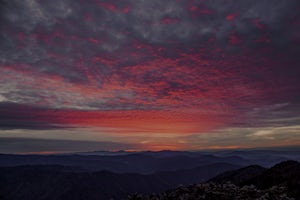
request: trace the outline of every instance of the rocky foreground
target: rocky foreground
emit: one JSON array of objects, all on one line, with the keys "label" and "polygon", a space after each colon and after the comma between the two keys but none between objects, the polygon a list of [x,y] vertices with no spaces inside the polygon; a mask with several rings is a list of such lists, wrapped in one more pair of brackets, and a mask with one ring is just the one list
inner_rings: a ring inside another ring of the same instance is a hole
[{"label": "rocky foreground", "polygon": [[224,184],[208,183],[203,183],[205,184],[200,184],[183,187],[183,186],[171,191],[168,191],[160,194],[144,195],[132,194],[134,195],[129,196],[129,200],[296,200],[287,196],[285,187],[278,186],[274,186],[270,188],[265,190],[261,190],[257,189],[254,185],[249,186],[239,187],[233,184],[229,183]]}]

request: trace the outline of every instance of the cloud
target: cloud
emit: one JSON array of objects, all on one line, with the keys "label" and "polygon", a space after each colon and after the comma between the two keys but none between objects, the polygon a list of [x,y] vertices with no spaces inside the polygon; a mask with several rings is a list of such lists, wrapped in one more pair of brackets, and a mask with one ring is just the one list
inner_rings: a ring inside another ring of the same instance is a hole
[{"label": "cloud", "polygon": [[187,144],[186,149],[200,149],[215,148],[219,149],[234,148],[244,148],[267,147],[277,146],[296,145],[300,145],[299,134],[299,126],[297,125],[291,126],[286,126],[276,127],[268,126],[256,128],[257,127],[226,128],[217,130],[207,133],[195,134],[182,137],[181,136],[181,140],[186,144]]},{"label": "cloud", "polygon": [[298,138],[300,134],[299,135],[300,126],[296,125],[294,126],[286,126],[270,128],[266,128],[262,130],[258,130],[252,133],[247,135],[247,137],[251,140],[269,140],[280,141],[286,143],[292,142],[288,140],[291,140],[296,144],[300,143],[299,142]]},{"label": "cloud", "polygon": [[259,107],[253,108],[246,113],[247,118],[249,119],[247,123],[244,125],[248,126],[250,125],[254,127],[259,127],[272,126],[277,127],[284,126],[282,127],[296,125],[300,123],[300,119],[298,113],[300,108],[298,103],[290,103],[284,102],[286,103],[280,103],[276,104],[266,105]]},{"label": "cloud", "polygon": [[0,103],[1,129],[55,129],[73,127],[117,128],[119,132],[128,133],[128,129],[134,132],[179,133],[186,134],[207,132],[222,128],[232,128],[290,126],[299,124],[299,90],[300,65],[299,55],[299,1],[263,0],[256,2],[251,0],[237,1],[227,1],[211,0],[207,1],[165,0],[127,0],[119,1],[97,0],[92,1],[48,0],[39,1],[35,0],[2,0],[0,6],[0,43]]},{"label": "cloud", "polygon": [[14,0],[10,1],[4,0],[2,4],[2,16],[7,23],[15,27],[25,31],[30,32],[38,26],[41,25],[47,27],[51,27],[56,23],[56,19],[62,19],[72,15],[72,10],[71,1],[67,0],[61,1],[45,1],[42,3],[38,1],[34,0],[25,0],[21,2]]},{"label": "cloud", "polygon": [[38,153],[65,153],[69,152],[92,151],[112,151],[121,149],[126,150],[131,150],[139,148],[135,145],[111,142],[97,142],[89,141],[55,140],[47,139],[25,138],[4,138],[0,137],[0,152],[3,153],[29,154]]},{"label": "cloud", "polygon": [[[27,0],[22,2],[14,0],[9,1],[3,0],[1,6],[1,19],[2,23],[0,56],[1,64],[22,68],[26,65],[39,72],[59,75],[72,82],[89,82],[87,71],[91,68],[102,75],[100,82],[105,78],[109,78],[110,74],[129,61],[134,62],[139,62],[156,57],[157,52],[156,48],[167,49],[164,55],[172,54],[176,56],[181,53],[175,51],[176,47],[182,49],[199,47],[211,49],[216,43],[223,48],[234,48],[234,45],[226,45],[230,41],[239,41],[248,47],[254,48],[260,41],[264,43],[269,40],[272,45],[280,44],[288,45],[293,37],[290,33],[296,34],[298,30],[292,22],[299,18],[297,10],[299,2],[295,0],[285,1],[271,1],[266,0],[258,2],[246,1],[229,1],[225,2],[213,1],[164,1],[154,0],[150,2],[141,0],[137,1],[128,0],[115,2],[105,1],[77,1],[63,0],[45,1]],[[107,57],[118,62],[109,65],[105,61]],[[233,14],[235,18],[230,21],[226,20],[226,16]],[[100,58],[98,62],[94,62],[96,58]],[[173,23],[164,23],[168,21]]]},{"label": "cloud", "polygon": [[0,95],[0,102],[5,102],[6,100],[6,98],[4,96]]},{"label": "cloud", "polygon": [[3,101],[5,102],[0,102],[0,133],[2,129],[3,130],[20,129],[39,130],[58,129],[60,129],[64,128],[64,127],[61,123],[60,125],[51,123],[51,121],[48,121],[40,118],[38,113],[45,111],[44,109],[30,106],[26,106],[7,102]]}]

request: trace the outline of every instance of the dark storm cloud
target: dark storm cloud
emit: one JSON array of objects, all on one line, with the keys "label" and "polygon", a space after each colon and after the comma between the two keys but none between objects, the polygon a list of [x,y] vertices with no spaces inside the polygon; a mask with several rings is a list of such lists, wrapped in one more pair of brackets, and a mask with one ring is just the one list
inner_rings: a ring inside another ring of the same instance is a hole
[{"label": "dark storm cloud", "polygon": [[61,140],[45,139],[23,138],[0,138],[0,152],[3,153],[58,153],[69,152],[92,151],[101,151],[103,150],[108,151],[112,151],[118,149],[133,149],[137,147],[133,146],[135,145],[110,142],[77,141],[71,140]]},{"label": "dark storm cloud", "polygon": [[29,121],[26,119],[19,120],[15,119],[8,119],[0,117],[0,130],[8,130],[15,129],[34,130],[42,130],[57,129],[61,129],[64,127],[60,126],[56,126],[48,123],[42,122]]},{"label": "dark storm cloud", "polygon": [[59,125],[52,124],[52,123],[44,120],[39,114],[46,111],[45,109],[32,106],[29,106],[11,103],[0,102],[0,130],[24,129],[33,130],[42,130],[57,129],[61,129],[66,128],[66,127]]}]

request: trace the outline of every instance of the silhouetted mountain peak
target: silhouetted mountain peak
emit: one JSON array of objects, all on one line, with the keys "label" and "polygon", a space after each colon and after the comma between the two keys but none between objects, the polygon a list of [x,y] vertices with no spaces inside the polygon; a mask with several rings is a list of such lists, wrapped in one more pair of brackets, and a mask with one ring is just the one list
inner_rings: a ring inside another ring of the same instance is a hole
[{"label": "silhouetted mountain peak", "polygon": [[257,165],[253,165],[236,170],[232,171],[225,172],[209,180],[212,182],[220,183],[222,184],[228,182],[241,186],[250,185],[255,185],[258,189],[262,189],[262,190],[270,188],[274,186],[282,186],[288,188],[288,195],[294,197],[300,198],[300,190],[299,192],[300,184],[300,163],[296,161],[289,160],[278,163],[269,169],[266,169],[262,167]]},{"label": "silhouetted mountain peak", "polygon": [[249,165],[251,166],[244,167],[240,169],[236,170],[230,171],[225,172],[209,180],[209,182],[223,183],[230,182],[234,184],[239,185],[248,180],[263,173],[263,172],[267,169],[258,165]]},{"label": "silhouetted mountain peak", "polygon": [[278,170],[283,171],[291,169],[300,169],[300,163],[296,161],[292,160],[286,160],[288,161],[284,161],[279,163],[275,165],[271,168],[269,169],[272,170]]}]

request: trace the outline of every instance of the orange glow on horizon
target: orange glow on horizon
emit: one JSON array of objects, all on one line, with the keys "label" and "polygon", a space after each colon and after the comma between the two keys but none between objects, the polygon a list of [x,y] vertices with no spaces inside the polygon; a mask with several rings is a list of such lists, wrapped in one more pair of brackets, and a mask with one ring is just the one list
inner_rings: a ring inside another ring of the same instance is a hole
[{"label": "orange glow on horizon", "polygon": [[175,133],[173,134],[182,133],[196,133],[208,131],[220,127],[230,120],[223,117],[211,116],[207,114],[195,113],[194,114],[188,113],[169,111],[155,111],[151,110],[147,111],[139,110],[132,110],[128,111],[54,111],[42,112],[38,119],[44,119],[53,121],[53,123],[82,127],[100,127],[120,129],[121,133],[125,133],[132,132],[136,133],[140,132],[147,133]]}]

